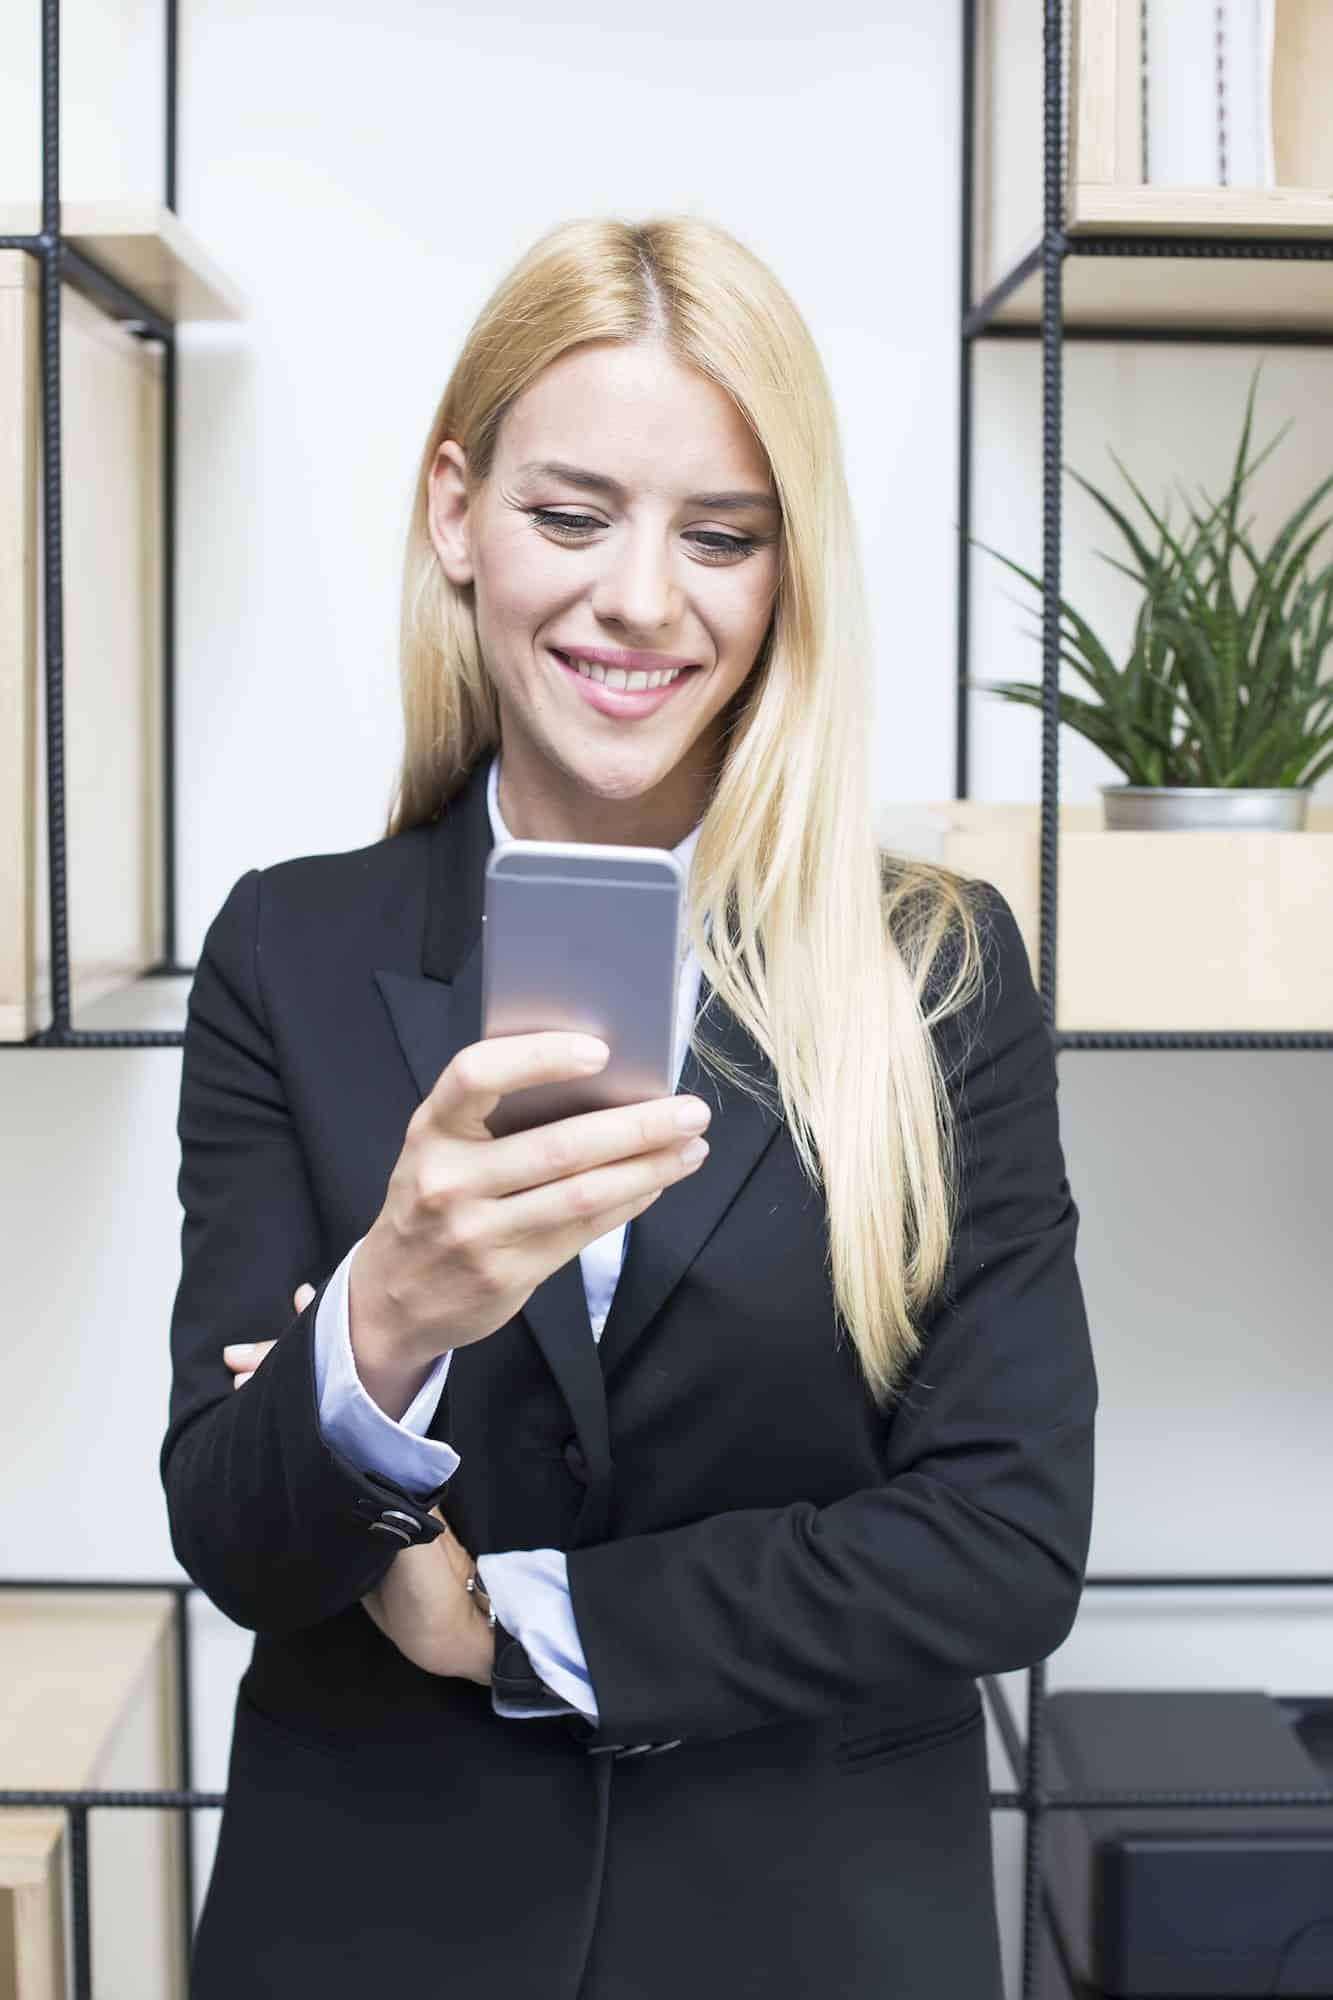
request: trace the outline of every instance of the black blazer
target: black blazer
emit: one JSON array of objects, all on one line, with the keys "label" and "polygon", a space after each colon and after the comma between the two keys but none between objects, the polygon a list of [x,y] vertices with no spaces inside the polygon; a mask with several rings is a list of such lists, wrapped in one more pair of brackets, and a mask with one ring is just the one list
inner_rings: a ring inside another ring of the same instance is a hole
[{"label": "black blazer", "polygon": [[[980,1676],[1031,1664],[1064,1640],[1079,1602],[1090,1529],[1097,1387],[1074,1248],[1078,1223],[1058,1136],[1056,1062],[1015,920],[998,890],[986,893],[986,995],[937,1031],[963,1119],[964,1204],[947,1299],[932,1316],[905,1402],[881,1415],[834,1330],[823,1211],[777,1114],[686,1063],[680,1085],[713,1101],[709,1159],[638,1218],[600,1346],[592,1339],[577,1257],[553,1274],[505,1327],[455,1355],[432,1430],[462,1454],[439,1504],[469,1552],[553,1545],[567,1551],[572,1602],[600,1710],[598,1729],[578,1717],[501,1719],[483,1686],[429,1675],[405,1661],[359,1605],[401,1546],[380,1530],[391,1495],[320,1436],[312,1359],[313,1320],[330,1273],[377,1214],[412,1111],[457,1049],[478,1036],[482,870],[490,841],[483,757],[437,821],[389,841],[247,871],[210,924],[191,991],[180,1094],[182,1269],[171,1325],[174,1378],[160,1461],[176,1555],[217,1607],[256,1636],[237,1697],[225,1813],[193,1959],[191,2000],[486,1994],[489,2000],[884,2000],[1001,2000]],[[224,1342],[279,1336],[274,1350],[240,1394],[221,1358]],[[755,1044],[714,1000],[712,1037],[772,1079]],[[680,1738],[676,1749],[622,1760],[604,1746]],[[291,1293],[305,1280],[318,1297],[294,1318]]]}]

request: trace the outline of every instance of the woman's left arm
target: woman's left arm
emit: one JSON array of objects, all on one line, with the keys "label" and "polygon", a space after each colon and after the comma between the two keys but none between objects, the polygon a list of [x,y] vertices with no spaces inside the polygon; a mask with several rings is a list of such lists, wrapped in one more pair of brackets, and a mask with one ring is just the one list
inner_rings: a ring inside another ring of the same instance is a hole
[{"label": "woman's left arm", "polygon": [[908,1387],[887,1428],[885,1480],[824,1507],[808,1502],[719,1513],[679,1528],[573,1549],[566,1557],[573,1610],[596,1693],[602,1733],[621,1740],[710,1739],[781,1720],[816,1719],[858,1702],[927,1695],[943,1681],[1019,1669],[1049,1655],[1070,1631],[1079,1603],[1091,1531],[1097,1381],[1075,1251],[1079,1214],[1069,1188],[1058,1128],[1056,1060],[1021,936],[1008,904],[992,884],[985,993],[937,1029],[946,1063],[957,1048],[964,1181],[948,1302],[930,1318]]},{"label": "woman's left arm", "polygon": [[[428,1672],[490,1684],[495,1655],[494,1630],[466,1586],[476,1567],[435,1504],[427,1511],[443,1523],[441,1534],[432,1541],[400,1550],[377,1585],[359,1600],[377,1627],[405,1657]],[[223,1350],[227,1366],[233,1371],[233,1389],[242,1389],[266,1358],[276,1342],[231,1345]],[[315,1288],[306,1282],[295,1289],[294,1306],[298,1315],[315,1295]]]}]

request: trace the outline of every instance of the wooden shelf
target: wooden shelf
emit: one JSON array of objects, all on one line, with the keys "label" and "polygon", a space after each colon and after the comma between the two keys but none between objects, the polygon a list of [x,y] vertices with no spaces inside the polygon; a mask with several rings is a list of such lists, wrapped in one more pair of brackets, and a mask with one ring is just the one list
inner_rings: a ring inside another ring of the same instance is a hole
[{"label": "wooden shelf", "polygon": [[1068,191],[1066,228],[1071,233],[1201,236],[1219,239],[1260,236],[1270,240],[1333,237],[1333,190],[1308,188],[1192,187],[1074,183]]},{"label": "wooden shelf", "polygon": [[[1143,179],[1141,63],[1144,0],[1068,0],[1067,174],[1063,191],[1064,226],[1072,247],[1064,262],[1064,318],[1070,327],[1188,330],[1198,333],[1322,335],[1333,329],[1333,258],[1169,255],[1172,238],[1204,239],[1211,245],[1333,243],[1333,145],[1326,105],[1333,82],[1333,7],[1328,0],[1278,0],[1274,31],[1272,105],[1276,186],[1169,185]],[[975,297],[982,302],[1030,262],[1042,241],[1042,49],[1038,21],[1018,0],[980,0],[978,56]],[[1036,327],[1041,317],[1042,280],[1038,261],[987,319],[998,327]],[[1121,237],[1156,239],[1165,254],[1117,255],[1105,245]],[[1080,238],[1103,246],[1080,254]]]},{"label": "wooden shelf", "polygon": [[[246,317],[246,299],[206,253],[171,209],[155,202],[96,201],[64,201],[61,206],[61,232],[81,252],[128,287],[169,321],[233,321]],[[0,203],[0,235],[37,234],[41,225],[41,206],[35,202]]]},{"label": "wooden shelf", "polygon": [[[1265,334],[1333,332],[1333,261],[1116,255],[1081,256],[1072,251],[1063,264],[1063,318],[1070,327],[1159,327],[1181,330],[1250,332],[1260,341]],[[1039,266],[1016,286],[993,313],[991,324],[1036,327],[1041,317],[1043,282]]]},{"label": "wooden shelf", "polygon": [[[1333,804],[1310,804],[1306,831],[1107,832],[1100,804],[1060,807],[1056,986],[1057,1027],[1069,1032],[1327,1032],[1333,1029],[1333,935],[1321,916],[1333,903]],[[982,877],[999,887],[1014,911],[1037,977],[1040,808],[1036,805],[953,800],[926,806],[939,831],[931,856],[966,875]]]}]

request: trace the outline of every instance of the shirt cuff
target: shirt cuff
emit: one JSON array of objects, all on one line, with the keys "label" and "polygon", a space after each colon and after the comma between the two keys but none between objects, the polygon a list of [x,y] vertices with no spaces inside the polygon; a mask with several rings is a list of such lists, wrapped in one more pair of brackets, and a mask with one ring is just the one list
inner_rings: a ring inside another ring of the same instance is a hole
[{"label": "shirt cuff", "polygon": [[350,1333],[349,1276],[351,1261],[363,1237],[348,1251],[327,1285],[315,1317],[314,1355],[319,1423],[322,1434],[346,1456],[366,1469],[380,1472],[408,1491],[434,1492],[457,1471],[461,1458],[448,1443],[423,1435],[439,1404],[452,1352],[439,1356],[401,1420],[394,1420],[369,1395],[357,1374]]},{"label": "shirt cuff", "polygon": [[[476,1566],[499,1623],[523,1646],[538,1677],[573,1708],[596,1725],[598,1709],[572,1609],[565,1553],[555,1549],[536,1549],[477,1555]],[[531,1714],[542,1712],[503,1707],[493,1698],[496,1713]]]}]

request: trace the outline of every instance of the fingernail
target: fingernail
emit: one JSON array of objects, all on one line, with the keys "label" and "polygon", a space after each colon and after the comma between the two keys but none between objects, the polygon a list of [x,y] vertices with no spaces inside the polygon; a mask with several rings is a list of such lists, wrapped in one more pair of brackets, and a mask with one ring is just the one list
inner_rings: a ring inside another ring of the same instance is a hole
[{"label": "fingernail", "polygon": [[603,1041],[597,1038],[580,1035],[573,1038],[573,1057],[580,1065],[590,1068],[601,1068],[609,1059],[609,1046]]},{"label": "fingernail", "polygon": [[710,1121],[710,1108],[699,1099],[688,1097],[682,1099],[674,1108],[673,1115],[676,1128],[683,1132],[701,1131]]},{"label": "fingernail", "polygon": [[691,1166],[701,1161],[709,1152],[708,1142],[701,1138],[695,1138],[684,1144],[679,1150],[679,1157],[684,1165]]},{"label": "fingernail", "polygon": [[255,1352],[254,1343],[232,1343],[224,1346],[223,1350],[224,1356],[238,1358],[247,1358]]}]

